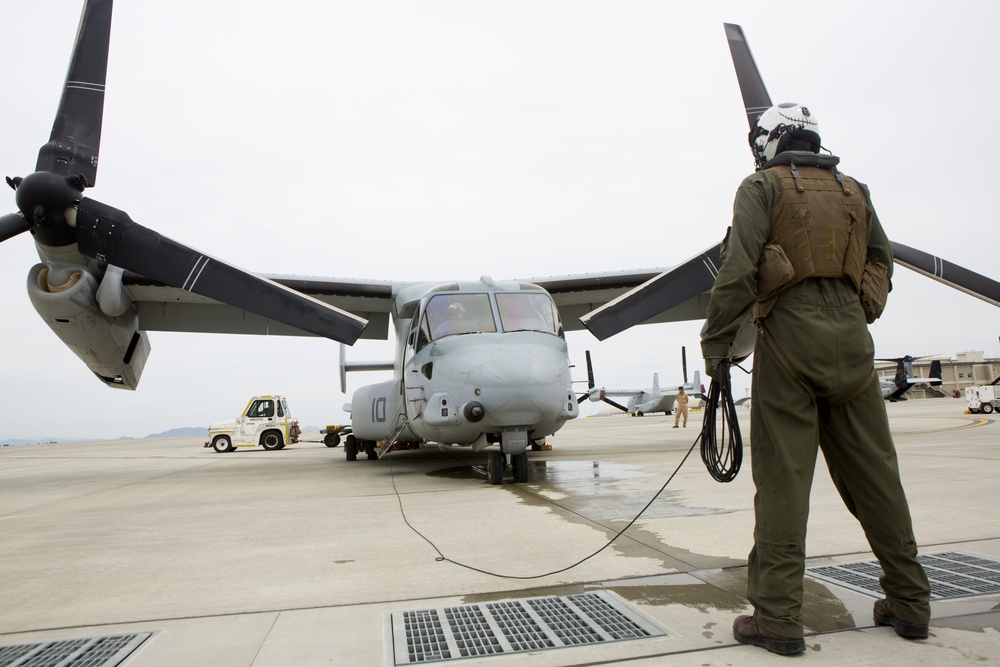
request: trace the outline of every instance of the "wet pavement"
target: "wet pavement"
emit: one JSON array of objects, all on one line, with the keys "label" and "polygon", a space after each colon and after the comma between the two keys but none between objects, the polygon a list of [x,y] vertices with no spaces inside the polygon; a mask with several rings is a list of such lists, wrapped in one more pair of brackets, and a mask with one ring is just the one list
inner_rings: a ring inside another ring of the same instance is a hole
[{"label": "wet pavement", "polygon": [[[579,419],[551,438],[552,451],[531,452],[528,484],[487,485],[483,458],[461,448],[395,452],[383,460],[346,462],[343,451],[309,441],[279,451],[245,450],[220,455],[202,447],[203,438],[120,441],[0,448],[0,645],[152,632],[124,665],[396,665],[399,613],[457,607],[484,610],[539,597],[575,600],[599,591],[663,630],[662,636],[435,661],[430,664],[592,665],[630,660],[635,665],[767,665],[777,658],[759,648],[740,646],[731,637],[732,618],[749,610],[745,597],[745,562],[753,539],[752,488],[748,447],[741,474],[731,484],[716,483],[704,468],[695,445],[702,414],[694,412],[687,429],[672,429],[672,420],[660,416]],[[921,553],[962,552],[1000,564],[1000,484],[1000,423],[965,413],[962,400],[938,399],[887,405]],[[1000,663],[1000,590],[934,601],[930,639],[913,643],[872,625],[872,595],[808,575],[805,584],[806,660],[819,664]],[[839,499],[820,462],[814,485],[807,551],[809,568],[873,561],[862,533]],[[749,411],[741,409],[741,423],[748,442]]]}]

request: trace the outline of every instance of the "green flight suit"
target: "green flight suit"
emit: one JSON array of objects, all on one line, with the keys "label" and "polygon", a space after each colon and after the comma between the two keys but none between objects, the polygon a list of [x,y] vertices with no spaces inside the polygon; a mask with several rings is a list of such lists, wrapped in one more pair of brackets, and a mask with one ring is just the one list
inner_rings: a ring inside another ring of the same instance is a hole
[{"label": "green flight suit", "polygon": [[[792,375],[758,330],[754,349],[751,418],[751,466],[756,489],[754,546],[748,558],[748,596],[761,627],[793,639],[803,637],[801,610],[809,497],[818,449],[822,449],[833,481],[849,511],[858,519],[885,575],[880,581],[895,615],[912,623],[928,623],[930,588],[923,569],[916,559],[917,549],[879,383],[873,378],[874,348],[857,292],[849,278],[811,278],[798,282],[781,294],[763,322],[775,345],[799,378]],[[732,227],[724,247],[722,265],[712,291],[701,347],[706,360],[730,357],[730,346],[756,300],[757,266],[770,233],[771,214],[782,193],[778,178],[766,168],[793,160],[800,166],[836,167],[840,158],[801,152],[784,152],[742,182],[735,199]],[[892,266],[891,246],[872,207],[868,188],[859,183],[868,213],[868,258]],[[811,386],[814,398],[799,380]]]}]

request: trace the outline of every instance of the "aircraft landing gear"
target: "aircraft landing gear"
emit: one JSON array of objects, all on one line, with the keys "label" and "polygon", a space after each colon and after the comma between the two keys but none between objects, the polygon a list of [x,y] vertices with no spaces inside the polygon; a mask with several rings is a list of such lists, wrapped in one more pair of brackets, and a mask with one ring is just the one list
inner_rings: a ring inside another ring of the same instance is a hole
[{"label": "aircraft landing gear", "polygon": [[486,468],[487,476],[487,481],[492,485],[498,485],[502,484],[504,461],[504,455],[499,451],[490,449],[487,453],[487,464]]},{"label": "aircraft landing gear", "polygon": [[528,465],[527,454],[525,451],[517,455],[511,455],[510,459],[513,478],[513,483],[526,483],[528,480]]},{"label": "aircraft landing gear", "polygon": [[487,480],[491,485],[501,485],[503,481],[503,470],[509,465],[514,483],[525,483],[528,479],[528,461],[526,451],[520,454],[508,456],[497,450],[488,450],[487,455],[487,464],[486,468]]}]

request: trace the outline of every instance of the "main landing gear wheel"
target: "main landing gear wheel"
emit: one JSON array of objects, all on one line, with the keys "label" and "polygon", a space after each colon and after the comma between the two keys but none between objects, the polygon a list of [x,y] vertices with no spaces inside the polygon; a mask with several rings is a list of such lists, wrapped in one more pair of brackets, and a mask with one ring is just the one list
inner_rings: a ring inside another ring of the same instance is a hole
[{"label": "main landing gear wheel", "polygon": [[513,482],[518,483],[526,483],[528,480],[528,461],[526,452],[522,452],[521,454],[515,455],[511,455],[511,465],[513,478]]},{"label": "main landing gear wheel", "polygon": [[266,433],[262,436],[261,443],[264,449],[269,451],[278,450],[284,447],[284,443],[281,435],[276,432],[271,431]]},{"label": "main landing gear wheel", "polygon": [[230,438],[227,436],[217,436],[213,441],[212,445],[215,451],[219,453],[229,452],[233,450]]},{"label": "main landing gear wheel", "polygon": [[344,448],[347,461],[356,461],[358,448],[357,440],[354,435],[348,435],[345,440]]},{"label": "main landing gear wheel", "polygon": [[365,450],[368,460],[376,460],[378,457],[378,452],[374,441],[365,441]]},{"label": "main landing gear wheel", "polygon": [[491,450],[487,452],[487,464],[486,469],[488,482],[492,485],[498,485],[502,484],[503,479],[504,455],[500,452],[496,450]]},{"label": "main landing gear wheel", "polygon": [[340,444],[340,438],[339,434],[335,433],[327,433],[324,438],[324,443],[326,446],[331,448],[336,447]]}]

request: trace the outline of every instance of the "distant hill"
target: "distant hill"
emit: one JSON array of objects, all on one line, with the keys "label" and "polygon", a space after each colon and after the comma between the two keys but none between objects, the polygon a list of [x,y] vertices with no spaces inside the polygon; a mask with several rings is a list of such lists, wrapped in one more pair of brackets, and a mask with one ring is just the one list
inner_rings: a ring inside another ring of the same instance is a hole
[{"label": "distant hill", "polygon": [[184,427],[182,428],[176,428],[156,434],[152,434],[145,436],[145,439],[158,438],[183,437],[196,436],[202,436],[207,435],[208,431],[207,427]]}]

